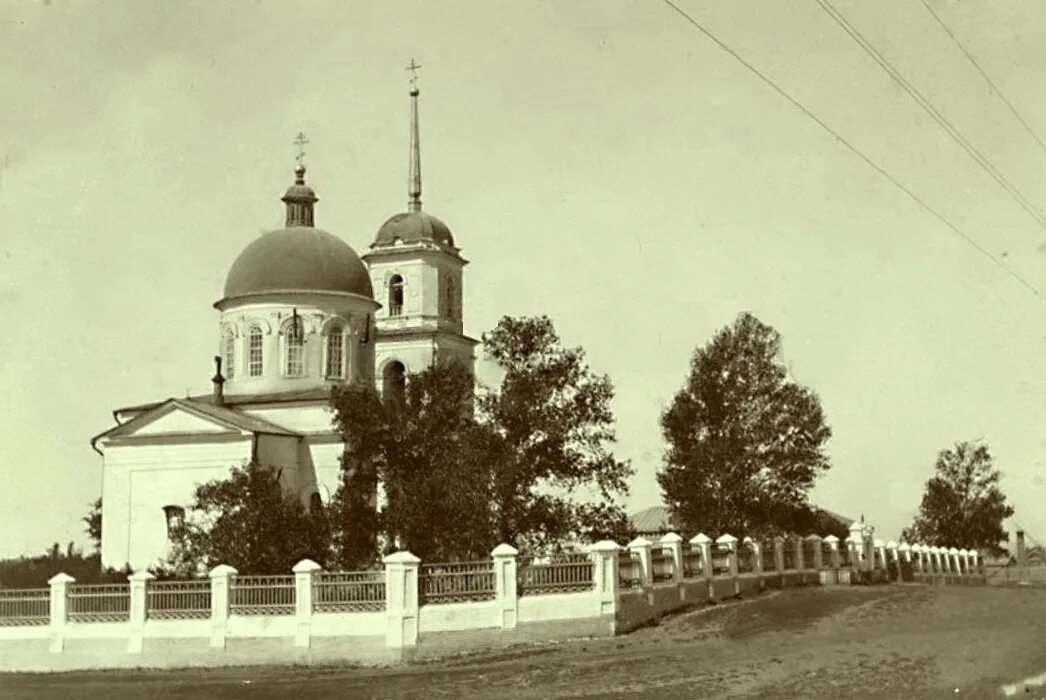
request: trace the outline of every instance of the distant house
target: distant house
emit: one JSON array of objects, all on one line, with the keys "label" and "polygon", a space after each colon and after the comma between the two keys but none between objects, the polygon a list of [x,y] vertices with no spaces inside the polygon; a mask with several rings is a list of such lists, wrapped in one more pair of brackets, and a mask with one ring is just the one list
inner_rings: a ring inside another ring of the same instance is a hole
[{"label": "distant house", "polygon": [[[667,506],[654,506],[629,515],[630,526],[636,531],[637,535],[648,538],[661,536],[673,530],[679,530],[673,525]],[[818,507],[814,507],[815,527],[817,533],[827,533],[845,531],[853,524],[855,520]],[[695,533],[679,533],[683,534],[697,534]]]}]

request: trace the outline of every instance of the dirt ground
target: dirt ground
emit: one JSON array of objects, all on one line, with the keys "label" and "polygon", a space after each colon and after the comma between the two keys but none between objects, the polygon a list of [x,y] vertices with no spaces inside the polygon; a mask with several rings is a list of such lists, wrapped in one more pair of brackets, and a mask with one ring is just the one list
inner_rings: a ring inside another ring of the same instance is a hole
[{"label": "dirt ground", "polygon": [[[0,676],[0,698],[62,699],[97,698],[127,699],[298,698],[543,698],[558,697],[641,698],[885,698],[1004,697],[1001,687],[1046,672],[1046,590],[988,587],[891,586],[794,589],[698,609],[662,620],[659,624],[620,637],[522,647],[393,668],[311,667],[274,667],[172,671],[132,671]],[[1046,698],[1046,686],[1019,689],[1019,698]]]}]

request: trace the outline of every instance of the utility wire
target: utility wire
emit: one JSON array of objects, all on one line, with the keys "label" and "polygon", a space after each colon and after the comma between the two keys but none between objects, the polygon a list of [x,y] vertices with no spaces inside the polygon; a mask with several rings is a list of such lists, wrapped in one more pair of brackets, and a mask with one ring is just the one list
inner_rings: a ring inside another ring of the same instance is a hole
[{"label": "utility wire", "polygon": [[1039,225],[1046,232],[1046,218],[981,152],[916,88],[877,49],[826,0],[815,0],[822,9],[871,57],[875,60],[892,79],[928,113],[935,122],[965,150],[970,157],[996,180]]},{"label": "utility wire", "polygon": [[990,77],[983,69],[974,57],[959,40],[932,7],[927,0],[921,0],[926,9],[984,79],[993,91],[1006,105],[1014,116],[1023,126],[1028,133],[1038,144],[1045,151],[1046,145]]},{"label": "utility wire", "polygon": [[939,221],[1036,296],[1042,299],[1043,295],[1036,287],[990,252],[873,160],[747,60],[671,0],[662,0],[671,8],[707,38],[749,70],[768,86],[832,136],[840,143],[905,194]]}]

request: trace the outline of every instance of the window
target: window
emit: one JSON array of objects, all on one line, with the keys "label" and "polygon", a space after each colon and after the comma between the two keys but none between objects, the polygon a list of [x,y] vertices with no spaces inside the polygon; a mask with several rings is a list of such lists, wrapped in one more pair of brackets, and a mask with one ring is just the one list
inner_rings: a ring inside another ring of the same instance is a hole
[{"label": "window", "polygon": [[226,328],[223,334],[222,345],[222,353],[225,370],[224,375],[226,379],[232,379],[235,371],[235,334],[231,328]]},{"label": "window", "polygon": [[304,343],[302,323],[300,318],[292,318],[284,330],[286,354],[285,375],[290,376],[302,376],[304,369]]},{"label": "window", "polygon": [[325,373],[328,378],[341,378],[345,376],[344,367],[344,328],[339,324],[335,324],[330,327],[327,338],[327,348]]},{"label": "window", "polygon": [[403,405],[405,397],[405,367],[400,361],[392,361],[383,369],[383,385],[382,396],[388,406],[398,407]]},{"label": "window", "polygon": [[389,316],[401,316],[403,312],[404,290],[404,283],[403,278],[399,275],[394,275],[389,282]]},{"label": "window", "polygon": [[168,538],[171,538],[177,529],[181,527],[184,523],[185,512],[183,507],[178,506],[168,505],[163,508],[165,515]]},{"label": "window", "polygon": [[248,375],[252,377],[257,377],[262,375],[263,369],[263,336],[262,329],[258,326],[252,326],[248,331],[249,344]]},{"label": "window", "polygon": [[456,305],[456,287],[454,278],[448,274],[446,279],[445,292],[446,297],[445,302],[446,316],[452,320],[457,320]]}]

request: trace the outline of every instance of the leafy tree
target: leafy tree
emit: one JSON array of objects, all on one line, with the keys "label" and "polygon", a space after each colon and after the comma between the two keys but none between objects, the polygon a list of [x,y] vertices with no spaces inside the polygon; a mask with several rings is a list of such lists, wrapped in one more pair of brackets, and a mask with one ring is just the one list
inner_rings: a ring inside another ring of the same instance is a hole
[{"label": "leafy tree", "polygon": [[[346,444],[339,504],[352,503],[351,465],[371,464],[389,499],[379,522],[394,546],[405,547],[424,559],[459,559],[486,555],[500,541],[522,546],[553,546],[567,539],[627,534],[627,518],[614,498],[625,493],[630,467],[610,456],[606,446],[614,439],[610,379],[592,374],[580,349],[562,349],[551,322],[545,318],[503,320],[486,338],[485,354],[505,372],[500,388],[477,392],[469,372],[450,361],[409,376],[402,397],[383,406],[367,387],[345,387],[334,392],[335,418]],[[336,516],[347,538],[362,536],[370,517],[355,518],[349,508]],[[358,488],[367,500],[372,492],[369,480]],[[355,522],[363,523],[358,536],[349,531]]]},{"label": "leafy tree", "polygon": [[617,460],[608,449],[615,440],[614,419],[610,406],[614,388],[608,376],[593,374],[580,347],[563,348],[550,318],[544,316],[529,318],[502,317],[495,329],[484,336],[484,354],[505,373],[500,386],[483,394],[479,402],[481,419],[500,437],[492,482],[492,506],[497,540],[517,544],[550,545],[574,537],[590,539],[627,530],[627,518],[617,500],[627,494],[632,468],[627,462]]},{"label": "leafy tree", "polygon": [[70,541],[64,549],[56,542],[42,554],[34,557],[23,556],[15,558],[0,560],[0,587],[9,588],[40,588],[48,586],[47,581],[59,572],[72,576],[78,583],[125,583],[131,571],[127,565],[122,569],[102,568],[99,552],[85,555]]},{"label": "leafy tree", "polygon": [[902,538],[909,542],[918,542],[936,546],[972,548],[999,554],[1005,551],[999,543],[1008,540],[1008,534],[1003,527],[1003,521],[1015,513],[998,486],[1002,473],[993,467],[993,459],[987,445],[965,441],[956,443],[952,448],[942,450],[937,457],[934,476],[927,481],[919,511],[912,525],[903,531]]},{"label": "leafy tree", "polygon": [[661,417],[662,432],[667,444],[664,467],[657,477],[674,522],[691,532],[743,534],[800,531],[810,523],[807,494],[818,476],[830,467],[823,448],[831,434],[816,393],[788,380],[786,370],[779,360],[780,334],[748,312],[743,314],[693,353],[688,379]]},{"label": "leafy tree", "polygon": [[[428,560],[485,556],[494,545],[489,519],[490,450],[495,449],[490,432],[476,422],[472,412],[473,378],[459,365],[449,361],[409,376],[403,395],[383,406],[369,387],[351,386],[336,390],[334,397],[336,420],[346,439],[341,488],[336,499],[342,541],[366,550],[360,543],[373,539],[371,511],[378,475],[384,485],[388,503],[379,522],[392,547],[395,543]],[[362,464],[367,479],[359,479]]]},{"label": "leafy tree", "polygon": [[102,532],[102,500],[100,496],[91,506],[91,509],[85,517],[81,519],[85,527],[85,532],[93,543],[95,551],[100,551]]},{"label": "leafy tree", "polygon": [[227,478],[217,479],[197,486],[194,501],[183,522],[172,529],[173,549],[168,562],[155,570],[160,574],[195,575],[221,564],[231,565],[242,574],[286,574],[301,559],[310,558],[325,566],[330,558],[330,535],[326,512],[307,512],[298,498],[285,492],[280,480],[280,472],[252,463],[233,469]]}]

